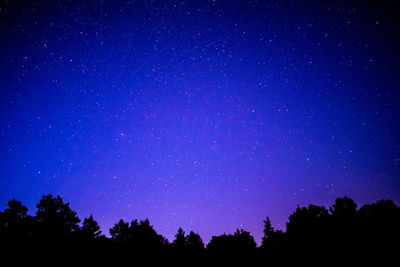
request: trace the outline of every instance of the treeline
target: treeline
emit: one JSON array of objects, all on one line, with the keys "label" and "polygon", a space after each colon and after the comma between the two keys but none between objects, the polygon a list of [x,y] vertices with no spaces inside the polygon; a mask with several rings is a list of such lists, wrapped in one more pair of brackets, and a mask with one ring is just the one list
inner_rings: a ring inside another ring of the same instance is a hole
[{"label": "treeline", "polygon": [[356,266],[399,262],[400,222],[400,208],[390,200],[383,200],[357,208],[357,204],[348,197],[338,198],[330,208],[313,205],[306,207],[299,207],[290,215],[284,231],[274,229],[268,216],[264,221],[264,234],[261,245],[257,246],[253,237],[249,232],[239,229],[234,233],[214,236],[206,246],[201,237],[192,231],[187,234],[180,227],[172,243],[156,231],[147,219],[141,221],[135,220],[128,222],[121,220],[109,230],[110,238],[103,235],[98,224],[91,215],[81,222],[76,213],[60,196],[44,195],[37,205],[35,216],[28,215],[26,206],[14,199],[8,202],[8,207],[0,213],[0,240],[4,255],[37,255],[44,258],[51,258],[70,260],[78,256],[90,261],[142,259],[153,260],[169,260],[185,262],[189,265],[208,264],[212,261],[244,261],[248,264],[264,264],[274,266],[306,264],[310,266],[326,266],[349,265]]}]

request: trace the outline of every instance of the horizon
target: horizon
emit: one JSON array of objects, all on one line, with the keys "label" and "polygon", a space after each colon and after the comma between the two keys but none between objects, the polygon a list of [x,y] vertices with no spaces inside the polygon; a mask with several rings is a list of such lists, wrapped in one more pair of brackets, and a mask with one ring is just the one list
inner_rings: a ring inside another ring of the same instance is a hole
[{"label": "horizon", "polygon": [[[125,218],[116,220],[112,226],[114,227],[121,219],[125,222],[130,223],[135,220],[139,222],[143,221],[148,219],[151,225],[157,233],[161,234],[171,244],[175,237],[174,235],[170,238],[157,231],[157,227],[153,224],[152,225],[151,219],[146,217],[147,218],[133,218],[129,219]],[[200,235],[206,246],[210,242],[212,237],[227,234],[233,234],[237,230],[241,230],[248,231],[244,228],[237,227],[234,231],[230,232],[225,231],[221,233],[217,233],[209,238],[205,239]],[[112,238],[109,231],[112,227],[104,230],[99,223],[101,234],[108,238]],[[295,208],[288,216],[288,218],[284,228],[280,228],[276,227],[272,223],[273,230],[281,230],[286,233],[286,224],[289,220],[289,216],[295,212]],[[367,205],[374,204],[381,200],[391,200],[389,199],[381,199],[372,203],[368,203],[360,204],[355,201],[357,205],[357,211],[359,211],[362,206]],[[78,225],[82,226],[83,220],[88,217],[92,215],[94,220],[96,221],[96,217],[92,214],[84,217],[80,217],[79,213],[77,212],[77,216],[80,220]],[[261,246],[261,239],[264,233],[262,233],[259,241],[253,233],[249,232],[251,236],[253,236],[256,243],[258,247]],[[192,229],[182,229],[187,236],[191,231],[197,234],[197,232]],[[28,209],[27,215],[34,217],[36,214],[27,207]],[[321,205],[316,206],[325,207],[328,211],[331,215],[330,209],[334,203],[333,201],[332,205],[327,206]],[[70,202],[64,199],[63,200],[64,203],[68,203],[70,208],[76,212],[72,207]],[[308,205],[304,206],[299,205],[296,207],[307,207],[310,205],[315,205],[313,202]],[[344,198],[349,196],[336,197],[335,200],[339,198]],[[392,200],[395,205],[399,206],[399,204]],[[47,194],[45,195],[52,195],[53,197],[57,197],[57,195]],[[261,224],[264,225],[264,220]],[[23,202],[22,205],[26,206]],[[178,232],[179,227],[175,234]],[[36,202],[39,203],[39,201]]]}]

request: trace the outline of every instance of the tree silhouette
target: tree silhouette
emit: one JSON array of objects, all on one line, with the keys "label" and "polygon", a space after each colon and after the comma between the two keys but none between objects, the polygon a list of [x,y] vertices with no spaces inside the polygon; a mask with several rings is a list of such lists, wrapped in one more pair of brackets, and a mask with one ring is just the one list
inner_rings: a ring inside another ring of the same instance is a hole
[{"label": "tree silhouette", "polygon": [[237,231],[233,234],[228,234],[230,235],[225,234],[218,236],[213,236],[210,242],[207,247],[207,250],[212,254],[230,255],[234,255],[238,257],[248,256],[247,255],[255,250],[256,246],[254,239],[249,232],[242,230],[237,229]]},{"label": "tree silhouette", "polygon": [[4,214],[7,216],[16,218],[21,219],[25,218],[27,216],[27,212],[28,210],[26,206],[22,205],[22,203],[21,202],[14,199],[9,201],[8,202],[8,209],[7,207],[4,211]]},{"label": "tree silhouette", "polygon": [[[354,251],[357,246],[357,204],[351,199],[345,196],[345,197],[336,199],[334,204],[329,209],[331,215],[327,224],[329,229],[325,237],[325,244],[327,249],[331,255],[331,262],[339,265],[343,263],[344,259],[349,259],[354,258]],[[357,263],[353,261],[353,265]]]},{"label": "tree silhouette", "polygon": [[264,219],[264,229],[263,231],[264,235],[262,238],[262,248],[266,249],[270,249],[273,245],[273,240],[275,232],[274,228],[273,228],[270,220],[267,216],[265,221]]},{"label": "tree silhouette", "polygon": [[239,252],[246,253],[252,252],[256,247],[256,243],[253,236],[248,232],[241,229],[242,230],[237,229],[233,236],[233,241],[235,249],[239,251]]},{"label": "tree silhouette", "polygon": [[130,225],[122,220],[121,220],[110,230],[110,234],[115,242],[120,248],[121,246],[125,249],[132,249],[136,251],[144,252],[145,251],[150,252],[154,252],[159,251],[167,247],[168,242],[163,236],[158,234],[150,224],[149,220],[147,219],[140,221],[139,224],[137,220],[133,220]]},{"label": "tree silhouette", "polygon": [[336,199],[335,202],[329,210],[332,215],[335,216],[347,217],[356,215],[357,209],[357,204],[351,199],[345,196],[345,197]]},{"label": "tree silhouette", "polygon": [[69,203],[64,203],[60,195],[55,198],[50,194],[48,195],[44,195],[40,201],[37,205],[37,209],[35,219],[38,225],[37,233],[41,238],[57,240],[64,240],[72,237],[72,233],[79,230],[79,224],[80,220],[77,216],[75,211],[74,211],[69,207]]},{"label": "tree silhouette", "polygon": [[78,226],[79,220],[76,214],[60,196],[44,195],[37,205],[36,215],[32,217],[27,214],[28,209],[15,199],[9,201],[6,209],[0,213],[0,245],[5,246],[4,255],[40,255],[40,259],[50,259],[65,260],[74,256],[101,263],[99,255],[109,255],[113,261],[122,262],[133,259],[146,259],[147,263],[153,259],[170,260],[176,264],[181,263],[209,265],[218,264],[224,265],[239,264],[246,266],[256,265],[285,266],[301,265],[314,266],[368,266],[373,265],[378,266],[387,265],[396,261],[398,256],[400,235],[400,208],[392,200],[381,200],[375,203],[363,205],[358,211],[356,202],[347,197],[337,198],[329,210],[322,206],[310,205],[306,207],[299,207],[289,216],[286,232],[274,229],[269,216],[265,219],[261,246],[257,248],[254,238],[247,231],[237,229],[233,234],[224,234],[212,237],[206,248],[200,236],[192,231],[187,236],[180,227],[171,245],[162,235],[158,234],[147,219],[140,221],[134,219],[129,223],[121,220],[109,230],[111,238],[101,235],[100,227],[91,215],[83,220],[82,227]]},{"label": "tree silhouette", "polygon": [[92,215],[90,215],[90,217],[84,219],[83,224],[81,230],[85,238],[90,239],[94,239],[98,238],[101,234],[100,227],[96,221],[94,220]]},{"label": "tree silhouette", "polygon": [[148,219],[143,220],[145,221],[140,221],[133,233],[135,237],[140,245],[141,250],[145,250],[156,251],[163,249],[167,244],[167,240],[161,235],[158,234],[150,223]]},{"label": "tree silhouette", "polygon": [[187,244],[187,240],[185,236],[185,232],[181,229],[183,228],[179,228],[177,234],[175,235],[175,239],[172,244],[173,248],[182,252],[183,251],[186,249]]},{"label": "tree silhouette", "polygon": [[268,216],[267,216],[265,221],[264,219],[264,229],[263,231],[264,235],[263,240],[265,240],[273,236],[274,232],[275,232],[273,227],[272,226],[271,222]]},{"label": "tree silhouette", "polygon": [[28,210],[26,206],[22,205],[20,201],[14,199],[9,201],[8,202],[8,207],[3,211],[5,212],[0,212],[0,239],[2,243],[8,243],[8,245],[21,243],[26,241],[29,237],[31,233],[32,218],[26,214]]},{"label": "tree silhouette", "polygon": [[219,254],[224,255],[229,253],[232,249],[233,248],[232,235],[228,235],[224,233],[223,235],[215,236],[213,236],[207,246],[207,252],[213,255]]},{"label": "tree silhouette", "polygon": [[121,219],[118,223],[113,226],[114,227],[109,230],[111,236],[113,240],[120,244],[126,243],[127,242],[132,239],[129,223],[125,222]]},{"label": "tree silhouette", "polygon": [[287,230],[287,235],[291,252],[295,257],[296,259],[304,264],[313,265],[321,260],[322,252],[325,251],[328,232],[328,219],[330,215],[328,211],[325,207],[313,205],[309,205],[308,207],[297,207],[296,211],[290,215],[286,226]]},{"label": "tree silhouette", "polygon": [[268,260],[273,263],[278,264],[278,260],[282,261],[281,260],[281,256],[282,258],[281,252],[284,248],[285,242],[286,241],[284,232],[280,230],[275,230],[271,223],[269,217],[266,217],[266,220],[264,220],[264,231],[263,229],[264,236],[262,237],[262,241],[261,246],[260,248],[264,255],[268,256]]},{"label": "tree silhouette", "polygon": [[190,252],[191,250],[191,253],[202,253],[204,250],[204,245],[203,241],[200,236],[192,231],[191,231],[187,237],[186,236],[187,241],[187,245]]},{"label": "tree silhouette", "polygon": [[394,204],[392,200],[381,200],[375,203],[362,206],[358,212],[358,222],[357,226],[358,228],[359,250],[369,256],[369,263],[373,262],[386,265],[390,264],[390,260],[396,255],[396,260],[400,248],[399,244],[400,236],[400,208]]}]

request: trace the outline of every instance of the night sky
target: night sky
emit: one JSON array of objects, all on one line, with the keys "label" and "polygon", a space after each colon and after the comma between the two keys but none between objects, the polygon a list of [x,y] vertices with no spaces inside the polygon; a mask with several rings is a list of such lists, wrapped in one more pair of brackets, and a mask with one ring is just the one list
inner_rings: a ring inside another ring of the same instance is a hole
[{"label": "night sky", "polygon": [[172,241],[179,227],[199,233],[206,243],[214,235],[234,232],[238,227],[248,230],[260,244],[265,216],[269,216],[275,228],[285,230],[285,223],[298,204],[332,205],[336,198],[348,195],[360,205],[390,198],[400,205],[400,46],[398,9],[384,1],[230,1],[6,1],[2,0],[0,6],[0,209],[5,209],[8,200],[15,198],[27,206],[31,215],[43,194],[61,195],[83,219],[92,213],[105,234],[121,218],[127,221],[148,218],[157,231]]}]

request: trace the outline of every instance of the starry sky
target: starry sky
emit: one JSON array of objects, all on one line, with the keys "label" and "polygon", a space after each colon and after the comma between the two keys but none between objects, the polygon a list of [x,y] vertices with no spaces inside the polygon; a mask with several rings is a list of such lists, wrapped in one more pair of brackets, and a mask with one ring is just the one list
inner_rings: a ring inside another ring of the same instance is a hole
[{"label": "starry sky", "polygon": [[42,194],[61,195],[82,219],[92,214],[106,233],[121,218],[127,220],[148,218],[157,231],[172,241],[178,228],[199,233],[207,243],[214,234],[231,233],[239,227],[249,231],[260,244],[265,216],[269,216],[275,228],[284,229],[288,216],[298,205],[331,205],[337,197],[350,196],[360,205],[384,198],[400,203],[400,48],[398,8],[387,1],[147,1],[143,0],[65,1],[0,1],[0,208],[4,209],[12,197],[22,201],[33,216]]}]

